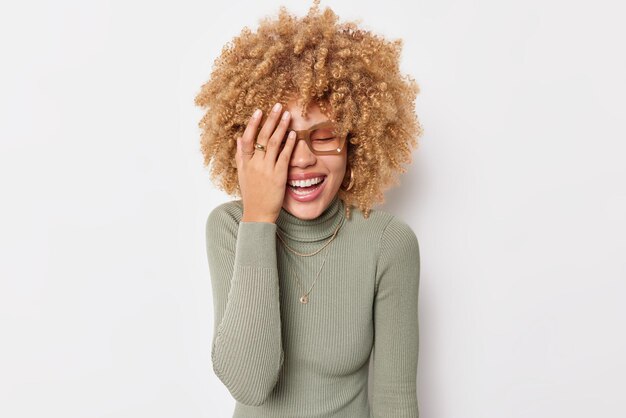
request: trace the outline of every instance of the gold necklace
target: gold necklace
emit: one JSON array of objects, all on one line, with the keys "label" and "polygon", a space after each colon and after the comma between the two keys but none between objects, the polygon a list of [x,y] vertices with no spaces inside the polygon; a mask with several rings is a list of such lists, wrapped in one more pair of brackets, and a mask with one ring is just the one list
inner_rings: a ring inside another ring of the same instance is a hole
[{"label": "gold necklace", "polygon": [[293,253],[298,255],[307,257],[310,256],[314,255],[318,253],[331,243],[337,234],[339,230],[342,226],[345,219],[342,219],[342,222],[338,225],[329,241],[316,251],[310,254],[306,254],[300,253],[295,250],[289,246],[281,236],[281,235],[277,230],[277,235],[278,237],[285,246],[286,247]]},{"label": "gold necklace", "polygon": [[307,304],[309,300],[309,295],[311,292],[316,283],[322,268],[326,260],[326,257],[325,257],[318,271],[315,279],[312,285],[308,291],[305,291],[299,278],[296,272],[290,267],[290,268],[292,272],[295,276],[297,280],[299,286],[302,290],[304,293],[299,297],[299,301],[303,304]]},{"label": "gold necklace", "polygon": [[[304,287],[301,282],[297,274],[291,267],[288,263],[290,269],[295,276],[297,280],[298,284],[304,293],[300,296],[299,301],[303,304],[307,304],[309,299],[309,295],[316,283],[328,255],[327,253],[318,271],[313,283],[308,291],[304,291]],[[342,225],[344,220],[342,221],[335,230],[332,236],[329,241],[316,251],[310,254],[303,254],[298,252],[287,245],[287,244],[277,231],[277,235],[282,243],[293,253],[302,256],[310,256],[314,255],[318,253],[329,245],[333,241]]]}]

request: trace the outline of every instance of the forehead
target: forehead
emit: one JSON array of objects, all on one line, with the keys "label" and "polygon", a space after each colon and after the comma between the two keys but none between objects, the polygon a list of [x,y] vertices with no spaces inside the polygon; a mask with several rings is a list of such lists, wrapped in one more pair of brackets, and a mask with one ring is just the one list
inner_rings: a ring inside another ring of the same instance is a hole
[{"label": "forehead", "polygon": [[316,103],[310,103],[307,109],[307,113],[305,116],[301,116],[302,108],[297,102],[293,100],[288,102],[284,110],[288,110],[291,114],[291,118],[289,126],[289,129],[298,130],[303,130],[308,129],[317,124],[330,120],[328,116],[324,114]]}]

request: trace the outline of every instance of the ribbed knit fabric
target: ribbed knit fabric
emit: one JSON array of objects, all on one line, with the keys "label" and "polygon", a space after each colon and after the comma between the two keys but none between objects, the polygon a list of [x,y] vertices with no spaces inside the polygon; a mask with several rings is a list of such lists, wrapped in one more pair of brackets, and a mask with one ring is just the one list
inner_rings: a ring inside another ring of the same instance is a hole
[{"label": "ribbed knit fabric", "polygon": [[[240,222],[244,210],[240,199],[221,204],[210,212],[206,225],[207,253],[214,301],[214,330],[211,355],[214,372],[236,400],[233,418],[415,418],[419,416],[416,388],[419,337],[418,322],[418,294],[420,265],[418,241],[410,226],[385,211],[372,209],[367,220],[357,208],[353,208],[351,219],[345,218],[344,203],[336,196],[323,213],[314,220],[303,220],[282,209],[276,222]],[[313,256],[303,258],[288,251],[276,235],[280,234],[291,248],[308,255],[328,242],[338,224],[342,224],[336,237],[325,249]],[[327,257],[306,305],[298,301],[303,292],[294,274],[294,270],[307,292],[310,288],[325,257]],[[372,392],[368,403],[368,375],[370,353],[373,357]]]}]

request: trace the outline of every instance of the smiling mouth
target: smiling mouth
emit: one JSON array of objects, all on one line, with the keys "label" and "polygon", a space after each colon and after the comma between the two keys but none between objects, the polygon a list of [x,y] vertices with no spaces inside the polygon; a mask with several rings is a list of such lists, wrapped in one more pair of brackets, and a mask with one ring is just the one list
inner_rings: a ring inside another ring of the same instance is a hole
[{"label": "smiling mouth", "polygon": [[295,194],[304,196],[312,193],[316,190],[323,185],[327,178],[327,176],[323,176],[322,181],[319,182],[319,183],[308,186],[294,186],[287,184],[287,188],[288,186]]}]

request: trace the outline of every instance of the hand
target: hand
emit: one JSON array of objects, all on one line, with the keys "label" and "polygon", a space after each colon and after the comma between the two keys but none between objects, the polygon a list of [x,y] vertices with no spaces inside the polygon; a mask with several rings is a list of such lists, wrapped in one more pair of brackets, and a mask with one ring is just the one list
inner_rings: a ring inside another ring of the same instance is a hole
[{"label": "hand", "polygon": [[[280,145],[285,135],[291,116],[287,111],[281,114],[281,107],[278,103],[278,108],[274,107],[256,138],[261,118],[261,111],[256,117],[252,117],[248,123],[242,137],[237,138],[237,148],[236,159],[238,178],[243,204],[243,213],[242,222],[275,222],[279,215],[287,188],[288,165],[295,142],[295,132],[291,131],[284,147],[281,152]],[[265,146],[266,152],[255,149],[254,145],[255,141]]]}]

